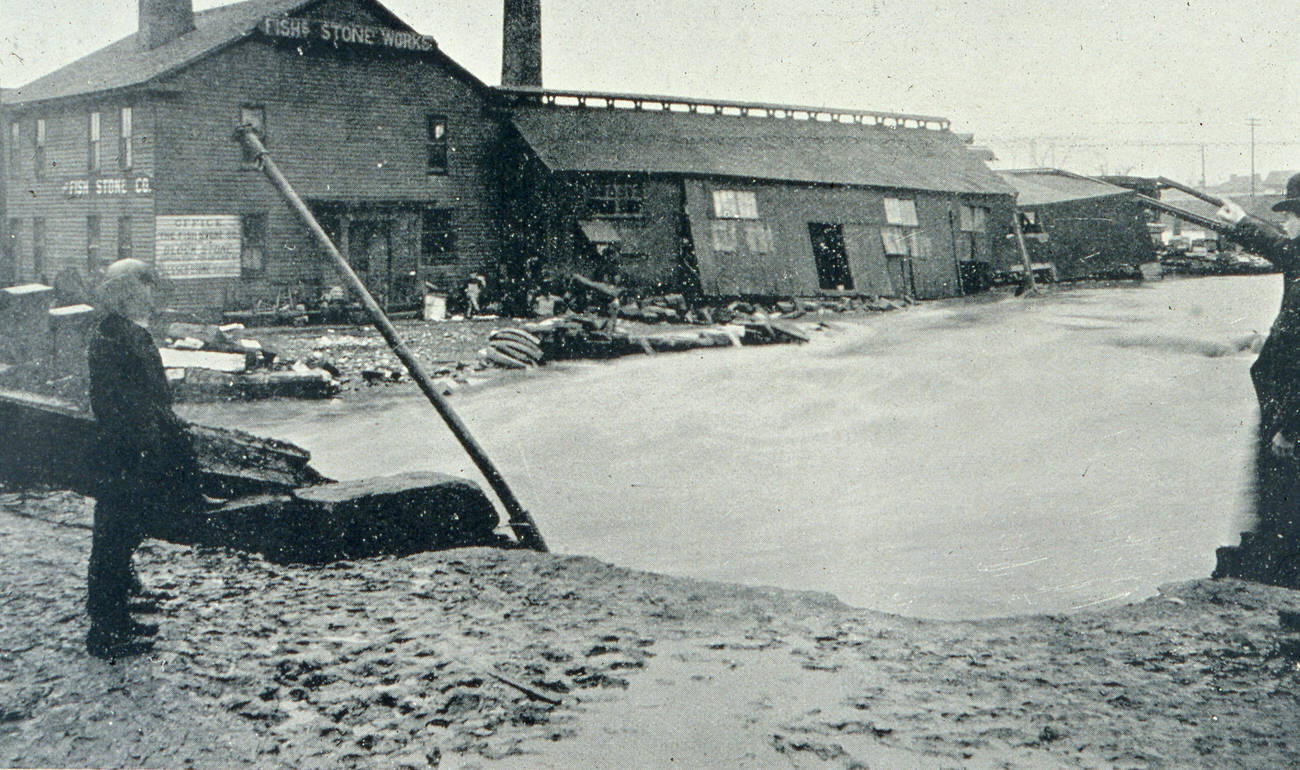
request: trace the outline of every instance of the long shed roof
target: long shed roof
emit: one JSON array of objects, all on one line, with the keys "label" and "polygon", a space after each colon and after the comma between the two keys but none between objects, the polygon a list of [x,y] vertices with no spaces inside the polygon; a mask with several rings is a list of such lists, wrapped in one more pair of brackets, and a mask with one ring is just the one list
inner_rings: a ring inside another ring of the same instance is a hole
[{"label": "long shed roof", "polygon": [[512,113],[513,124],[541,161],[553,171],[587,171],[721,176],[738,178],[986,194],[1011,194],[1015,190],[981,160],[957,134],[944,130],[887,127],[820,120],[754,117],[639,109],[535,106],[517,106]]},{"label": "long shed roof", "polygon": [[1001,172],[1003,176],[1018,192],[1017,205],[1024,207],[1098,198],[1120,195],[1133,195],[1135,191],[1097,179],[1056,169],[1040,168],[1041,169],[1007,170]]},{"label": "long shed roof", "polygon": [[[145,48],[134,33],[23,86],[7,90],[2,97],[7,106],[141,86],[154,79],[180,69],[253,33],[265,17],[284,16],[302,12],[321,0],[247,0],[194,13],[195,29],[154,49]],[[396,28],[410,30],[406,24],[375,0],[363,0]],[[436,54],[462,76],[479,85],[479,81],[439,50]]]}]

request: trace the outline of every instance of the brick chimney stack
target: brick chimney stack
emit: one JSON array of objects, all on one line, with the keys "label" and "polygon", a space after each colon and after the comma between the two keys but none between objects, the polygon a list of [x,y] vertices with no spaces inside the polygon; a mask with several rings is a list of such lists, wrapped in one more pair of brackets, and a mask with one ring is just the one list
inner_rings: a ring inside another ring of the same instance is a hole
[{"label": "brick chimney stack", "polygon": [[195,29],[192,0],[139,0],[139,34],[142,45],[147,49],[153,49],[165,44]]},{"label": "brick chimney stack", "polygon": [[541,65],[541,43],[540,0],[504,0],[504,27],[502,72],[501,83],[503,87],[523,86],[540,88],[542,84]]}]

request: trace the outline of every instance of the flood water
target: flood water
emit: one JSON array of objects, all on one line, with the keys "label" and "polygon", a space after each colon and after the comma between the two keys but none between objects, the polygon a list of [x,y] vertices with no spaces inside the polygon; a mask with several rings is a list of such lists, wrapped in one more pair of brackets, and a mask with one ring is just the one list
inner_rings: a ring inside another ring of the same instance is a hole
[{"label": "flood water", "polygon": [[[1266,332],[1280,300],[1281,277],[1275,276],[1169,280],[1133,287],[1074,290],[1036,299],[940,303],[836,324],[807,345],[725,349],[549,367],[457,394],[451,401],[533,514],[553,550],[666,573],[831,592],[850,604],[917,616],[963,618],[1074,610],[1142,599],[1163,582],[1208,576],[1217,546],[1234,542],[1242,523],[1255,410],[1248,369],[1255,355],[1232,347],[1253,331]],[[186,417],[294,441],[313,451],[315,467],[339,479],[425,468],[480,478],[422,396],[405,391],[367,404],[275,402],[184,407]]]}]

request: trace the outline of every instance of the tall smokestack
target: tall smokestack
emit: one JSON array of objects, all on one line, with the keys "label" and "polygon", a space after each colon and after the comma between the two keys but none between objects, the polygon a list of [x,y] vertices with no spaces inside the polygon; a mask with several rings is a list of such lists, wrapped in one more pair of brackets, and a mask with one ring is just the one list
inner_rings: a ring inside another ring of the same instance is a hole
[{"label": "tall smokestack", "polygon": [[506,87],[523,86],[540,88],[542,84],[541,69],[541,45],[540,0],[504,0],[504,27],[502,73],[501,84]]},{"label": "tall smokestack", "polygon": [[153,49],[165,44],[195,29],[192,0],[139,0],[139,33],[141,42],[146,49]]}]

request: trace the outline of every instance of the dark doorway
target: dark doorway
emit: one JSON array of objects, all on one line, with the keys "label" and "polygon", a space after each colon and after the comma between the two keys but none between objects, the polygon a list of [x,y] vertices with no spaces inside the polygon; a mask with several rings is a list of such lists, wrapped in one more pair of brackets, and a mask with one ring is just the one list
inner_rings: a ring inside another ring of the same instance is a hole
[{"label": "dark doorway", "polygon": [[390,293],[388,284],[390,267],[390,223],[385,220],[352,220],[348,227],[348,262],[382,307],[387,307]]},{"label": "dark doorway", "polygon": [[826,290],[852,290],[854,285],[844,246],[843,226],[838,224],[808,223],[809,230],[818,277],[819,288]]}]

